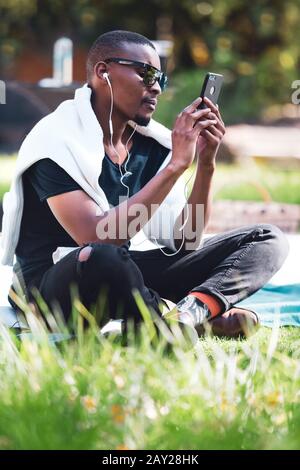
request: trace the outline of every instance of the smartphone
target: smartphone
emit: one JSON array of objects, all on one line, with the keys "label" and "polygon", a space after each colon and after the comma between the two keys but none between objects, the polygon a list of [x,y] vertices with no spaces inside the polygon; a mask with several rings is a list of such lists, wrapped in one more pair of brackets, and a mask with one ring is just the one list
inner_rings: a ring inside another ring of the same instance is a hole
[{"label": "smartphone", "polygon": [[[200,96],[202,99],[205,97],[209,98],[214,104],[217,104],[222,85],[223,81],[223,75],[210,72],[206,74],[202,87],[201,91]],[[199,109],[203,109],[207,108],[207,105],[202,101],[198,108]]]}]

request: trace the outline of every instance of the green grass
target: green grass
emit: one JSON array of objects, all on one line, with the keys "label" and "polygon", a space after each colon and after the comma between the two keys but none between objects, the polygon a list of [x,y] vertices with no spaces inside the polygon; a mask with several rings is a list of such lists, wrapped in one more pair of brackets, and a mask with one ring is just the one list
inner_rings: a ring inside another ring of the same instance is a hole
[{"label": "green grass", "polygon": [[6,191],[7,192],[9,189],[9,184],[7,183],[0,183],[0,203],[3,199],[3,197]]},{"label": "green grass", "polygon": [[[275,201],[283,203],[300,204],[300,169],[289,170],[285,170],[271,166],[260,166],[251,161],[249,161],[244,164],[226,164],[218,163],[216,169],[213,181],[213,191],[215,200],[222,199],[232,200]],[[194,166],[186,172],[186,180],[188,180],[194,170]],[[193,178],[189,182],[189,189],[191,189]]]},{"label": "green grass", "polygon": [[[194,350],[189,350],[177,341],[170,349],[164,339],[150,339],[151,328],[144,326],[139,341],[132,341],[124,348],[117,339],[100,339],[95,327],[84,333],[79,320],[76,339],[53,344],[49,339],[44,328],[33,317],[29,317],[34,338],[26,337],[21,343],[0,326],[0,449],[261,449],[298,449],[300,444],[300,342],[298,329],[286,328],[271,330],[262,328],[248,340],[223,340],[212,338],[201,339]],[[245,167],[218,165],[215,180],[216,197],[234,199],[261,199],[259,192],[251,182],[255,181],[268,190],[274,201],[300,203],[299,171],[289,172],[272,168]],[[8,187],[14,160],[0,158],[0,194]],[[65,332],[64,327],[54,327],[54,331]]]},{"label": "green grass", "polygon": [[95,326],[83,333],[80,317],[78,321],[77,338],[55,344],[51,343],[42,325],[30,314],[29,320],[34,336],[19,343],[2,327],[0,341],[0,448],[9,449],[298,449],[300,442],[300,372],[299,368],[300,344],[298,329],[288,328],[270,330],[262,328],[248,340],[222,340],[208,337],[200,340],[194,349],[190,349],[175,336],[170,336],[174,346],[168,347],[164,336],[154,337],[149,320],[142,328],[141,335],[123,347],[117,339],[99,337]]},{"label": "green grass", "polygon": [[284,170],[271,166],[259,166],[250,162],[246,166],[230,165],[217,165],[217,169],[215,179],[215,194],[217,199],[248,200],[253,200],[262,201],[268,194],[271,200],[279,202],[295,204],[300,204],[300,170]]},{"label": "green grass", "polygon": [[10,182],[12,178],[14,172],[16,160],[16,155],[10,155],[0,154],[0,181],[3,182]]}]

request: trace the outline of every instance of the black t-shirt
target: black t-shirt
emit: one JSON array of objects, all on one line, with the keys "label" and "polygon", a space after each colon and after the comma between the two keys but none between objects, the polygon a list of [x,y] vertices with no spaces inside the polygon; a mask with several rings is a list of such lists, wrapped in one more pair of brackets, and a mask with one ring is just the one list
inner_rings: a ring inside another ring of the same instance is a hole
[{"label": "black t-shirt", "polygon": [[[80,189],[82,189],[62,168],[50,159],[45,158],[37,162],[23,173],[24,205],[19,240],[16,250],[17,264],[15,271],[21,269],[24,280],[27,286],[37,282],[48,268],[53,265],[52,254],[58,246],[78,246],[68,233],[64,230],[51,211],[47,202],[49,197]],[[131,151],[128,158],[121,166],[122,173],[128,172],[132,173],[123,179],[124,184],[129,186],[129,197],[137,192],[154,176],[170,151],[152,139],[139,134],[135,134]],[[127,196],[127,190],[120,182],[121,175],[118,164],[113,163],[107,155],[105,155],[99,180],[99,184],[105,193],[111,207],[119,204],[119,197]]]}]

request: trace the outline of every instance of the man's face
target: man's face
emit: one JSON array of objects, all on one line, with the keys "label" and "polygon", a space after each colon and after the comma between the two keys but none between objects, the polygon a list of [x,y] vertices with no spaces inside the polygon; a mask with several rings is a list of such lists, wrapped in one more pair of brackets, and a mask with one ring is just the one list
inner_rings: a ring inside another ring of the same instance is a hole
[{"label": "man's face", "polygon": [[[124,65],[116,63],[108,63],[108,71],[113,90],[114,100],[114,110],[124,115],[125,120],[134,120],[138,125],[146,126],[149,122],[155,110],[158,96],[161,92],[160,85],[156,82],[151,86],[145,86],[142,76],[143,70],[140,66]],[[160,60],[158,55],[154,49],[147,45],[125,44],[118,54],[119,58],[137,61],[151,65],[160,70]]]}]

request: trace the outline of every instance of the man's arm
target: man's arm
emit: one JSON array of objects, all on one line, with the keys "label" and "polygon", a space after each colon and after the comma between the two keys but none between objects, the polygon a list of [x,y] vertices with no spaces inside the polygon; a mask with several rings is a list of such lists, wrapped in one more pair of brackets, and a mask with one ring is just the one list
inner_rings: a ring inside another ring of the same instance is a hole
[{"label": "man's arm", "polygon": [[[172,158],[166,167],[157,174],[137,193],[119,205],[100,215],[98,205],[86,194],[80,190],[51,197],[47,199],[50,208],[58,221],[74,240],[80,245],[90,242],[109,243],[120,245],[132,237],[143,228],[171,190],[177,180],[186,169],[192,164],[196,149],[197,141],[202,131],[216,123],[215,119],[206,119],[209,109],[197,110],[202,98],[198,98],[180,114],[176,120],[172,133]],[[137,212],[141,207],[142,217]],[[138,223],[133,223],[138,216]]]},{"label": "man's arm", "polygon": [[[186,242],[197,245],[200,241],[204,231],[209,221],[212,205],[212,180],[216,165],[215,161],[218,149],[225,132],[225,127],[218,108],[209,100],[205,98],[206,103],[212,111],[212,115],[208,115],[212,119],[214,115],[217,123],[202,131],[197,143],[197,151],[198,155],[196,175],[192,190],[187,202],[190,208],[187,213],[185,208],[176,221],[174,232],[175,244],[178,249],[182,243],[182,233],[177,231],[181,227],[188,214],[188,218],[185,225],[186,229],[185,234]],[[197,206],[203,208],[197,211]]]},{"label": "man's arm", "polygon": [[[100,242],[111,243],[117,245],[121,245],[141,229],[148,221],[153,214],[153,207],[158,207],[167,195],[184,169],[171,163],[153,178],[137,193],[126,201],[104,213],[99,215],[99,208],[95,202],[82,190],[78,190],[61,194],[48,198],[47,201],[51,210],[58,221],[74,240],[80,245],[90,242]],[[134,234],[128,234],[128,228],[130,224],[137,216],[135,208],[139,209],[137,205],[141,205],[144,217],[139,218],[140,223],[136,226]],[[96,232],[107,233],[104,237],[99,238]],[[118,234],[120,226],[122,233]]]}]

